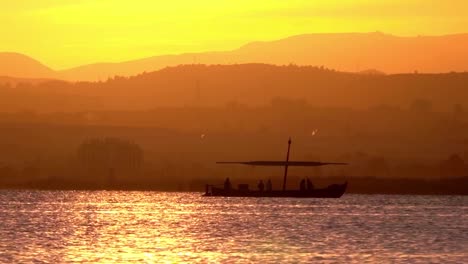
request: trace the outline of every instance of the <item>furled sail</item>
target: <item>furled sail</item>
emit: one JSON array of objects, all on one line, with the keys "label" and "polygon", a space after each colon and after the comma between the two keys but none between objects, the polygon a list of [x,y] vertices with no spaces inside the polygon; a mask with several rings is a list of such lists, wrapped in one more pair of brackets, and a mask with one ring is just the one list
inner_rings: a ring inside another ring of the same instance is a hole
[{"label": "furled sail", "polygon": [[305,167],[312,166],[336,165],[347,165],[347,163],[328,162],[306,161],[222,161],[220,162],[215,162],[218,164],[237,164],[255,166],[301,166]]}]

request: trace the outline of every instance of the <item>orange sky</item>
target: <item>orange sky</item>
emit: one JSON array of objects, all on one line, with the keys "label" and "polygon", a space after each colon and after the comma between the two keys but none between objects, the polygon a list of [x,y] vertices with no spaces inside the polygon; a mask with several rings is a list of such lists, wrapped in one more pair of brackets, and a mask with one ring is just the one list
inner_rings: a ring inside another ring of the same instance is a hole
[{"label": "orange sky", "polygon": [[0,51],[12,51],[27,54],[56,69],[61,69],[89,63],[105,61],[121,61],[161,54],[234,49],[246,43],[257,40],[271,40],[304,33],[343,32],[368,32],[379,31],[399,35],[437,35],[466,32],[468,27],[468,0],[437,1],[409,0],[378,1],[372,0],[331,0],[325,1],[303,0],[270,0],[258,1],[246,0],[228,1],[200,0],[196,1],[180,0],[164,1],[146,0],[17,0],[15,1],[2,1],[0,12]]}]

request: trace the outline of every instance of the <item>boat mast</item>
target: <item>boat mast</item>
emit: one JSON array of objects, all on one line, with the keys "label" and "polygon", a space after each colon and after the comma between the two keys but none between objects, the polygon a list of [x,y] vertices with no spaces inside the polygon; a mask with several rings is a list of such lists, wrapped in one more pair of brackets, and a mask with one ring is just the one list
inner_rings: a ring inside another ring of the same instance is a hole
[{"label": "boat mast", "polygon": [[286,183],[288,168],[289,156],[290,152],[291,138],[289,138],[288,143],[288,147],[286,159],[285,169],[284,173],[283,186],[283,191],[287,190],[286,189]]}]

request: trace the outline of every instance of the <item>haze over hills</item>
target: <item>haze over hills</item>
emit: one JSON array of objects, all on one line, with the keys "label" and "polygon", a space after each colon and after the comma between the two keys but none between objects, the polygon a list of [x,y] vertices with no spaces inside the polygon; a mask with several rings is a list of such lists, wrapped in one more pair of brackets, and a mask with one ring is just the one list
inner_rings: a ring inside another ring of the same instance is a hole
[{"label": "haze over hills", "polygon": [[58,73],[36,60],[32,58],[22,54],[10,52],[0,52],[0,76],[4,76],[22,78],[59,78]]},{"label": "haze over hills", "polygon": [[131,77],[116,77],[103,82],[82,82],[72,83],[64,81],[48,81],[34,85],[20,82],[17,86],[0,84],[0,98],[10,98],[0,102],[0,111],[20,111],[25,109],[41,112],[129,111],[150,110],[156,107],[182,107],[186,106],[209,107],[218,107],[230,104],[237,104],[254,106],[269,105],[275,98],[284,98],[304,101],[318,107],[348,107],[360,109],[382,105],[401,107],[407,107],[415,101],[422,101],[427,101],[435,108],[451,111],[456,104],[465,104],[468,93],[466,86],[468,82],[468,73],[422,74],[400,74],[390,75],[346,73],[309,66],[279,66],[262,64],[214,65],[200,65],[181,65]]},{"label": "haze over hills", "polygon": [[399,37],[377,32],[362,34],[353,33],[345,34],[312,34],[295,36],[277,41],[252,43],[240,48],[239,53],[249,55],[254,61],[258,61],[275,64],[287,64],[289,59],[292,63],[302,65],[320,65],[341,71],[357,72],[374,69],[388,73],[410,73],[416,71],[426,73],[439,73],[453,71],[459,72],[468,70],[468,47],[468,34],[437,36]]},{"label": "haze over hills", "polygon": [[[170,67],[129,77],[113,77],[101,82],[72,82],[53,80],[0,77],[0,131],[0,188],[132,188],[177,189],[183,184],[192,190],[198,190],[203,184],[219,180],[217,175],[236,176],[238,172],[215,167],[214,160],[247,160],[261,158],[277,160],[284,151],[284,139],[291,136],[302,146],[294,150],[294,157],[299,160],[329,160],[349,163],[345,170],[314,171],[314,181],[322,187],[348,176],[354,192],[423,193],[466,194],[468,159],[468,121],[466,113],[468,73],[408,74],[384,74],[377,70],[364,70],[354,73],[331,70],[323,67],[250,63],[230,65],[213,65],[195,64]],[[117,178],[118,185],[106,185],[106,173],[85,171],[76,154],[78,147],[89,139],[110,138],[127,139],[140,145],[146,154],[141,174],[119,170]],[[266,171],[260,177],[270,177]],[[407,191],[402,190],[399,185],[406,186]],[[306,171],[295,171],[305,176]]]},{"label": "haze over hills", "polygon": [[[84,180],[89,182],[86,188],[104,188],[108,173],[84,170],[76,154],[80,144],[94,138],[118,138],[127,139],[140,145],[146,154],[142,174],[118,170],[119,188],[148,188],[177,188],[181,183],[194,186],[192,190],[202,190],[203,184],[219,181],[219,175],[233,178],[246,171],[216,167],[215,160],[283,159],[285,139],[292,135],[295,144],[294,159],[346,162],[351,165],[341,168],[312,171],[325,180],[319,186],[326,186],[332,177],[348,177],[353,187],[360,177],[379,177],[360,181],[365,192],[402,192],[398,185],[406,186],[411,194],[421,189],[427,179],[436,182],[420,193],[466,193],[468,165],[468,116],[466,112],[468,73],[422,74],[403,74],[389,75],[346,73],[309,66],[279,66],[260,64],[241,64],[237,65],[183,65],[130,77],[112,78],[104,82],[82,82],[50,81],[34,84],[23,83],[0,85],[0,122],[0,162],[0,185],[10,188],[48,186],[56,188],[77,188]],[[281,175],[281,171],[262,170],[258,176],[263,178]],[[296,169],[292,175],[310,175],[311,171]],[[397,178],[418,179],[418,183],[398,182]],[[373,182],[388,179],[377,191]],[[439,182],[438,178],[450,183]]]},{"label": "haze over hills", "polygon": [[232,51],[219,52],[191,53],[176,55],[164,55],[118,63],[97,63],[55,72],[31,59],[29,61],[23,56],[18,55],[12,59],[8,57],[8,53],[0,53],[0,75],[19,77],[42,78],[56,78],[68,80],[105,80],[110,77],[117,76],[131,76],[146,72],[158,70],[168,66],[174,66],[182,64],[227,64],[260,63],[283,65],[291,64],[321,66],[347,72],[365,72],[370,69],[387,73],[406,73],[418,71],[422,73],[463,72],[468,70],[468,34],[437,36],[398,37],[377,32],[375,33],[309,34],[295,36],[275,41],[261,42],[253,42]]}]

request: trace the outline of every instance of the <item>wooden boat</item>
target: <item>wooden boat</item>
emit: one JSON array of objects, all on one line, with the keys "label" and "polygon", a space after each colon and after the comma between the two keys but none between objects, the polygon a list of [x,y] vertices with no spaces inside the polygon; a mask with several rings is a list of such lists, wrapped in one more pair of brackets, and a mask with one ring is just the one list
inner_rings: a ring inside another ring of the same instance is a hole
[{"label": "wooden boat", "polygon": [[291,139],[288,140],[288,148],[286,157],[286,161],[254,161],[216,162],[219,164],[238,164],[252,166],[284,166],[285,170],[284,171],[283,186],[282,190],[249,190],[248,185],[246,184],[239,184],[238,190],[232,188],[229,180],[224,184],[224,188],[217,187],[213,185],[206,185],[206,188],[204,196],[213,197],[283,197],[306,198],[340,198],[345,193],[347,186],[347,182],[340,184],[332,184],[325,188],[318,189],[312,188],[307,189],[303,188],[300,190],[286,190],[286,185],[288,170],[288,166],[314,166],[337,165],[346,165],[346,163],[327,162],[307,161],[289,161],[290,148],[291,144]]},{"label": "wooden boat", "polygon": [[347,181],[343,184],[332,184],[327,187],[322,189],[304,190],[303,191],[299,190],[276,190],[268,191],[231,189],[232,190],[227,190],[213,186],[207,185],[208,188],[203,196],[211,196],[234,197],[281,197],[304,198],[339,198],[345,193],[347,186]]}]

